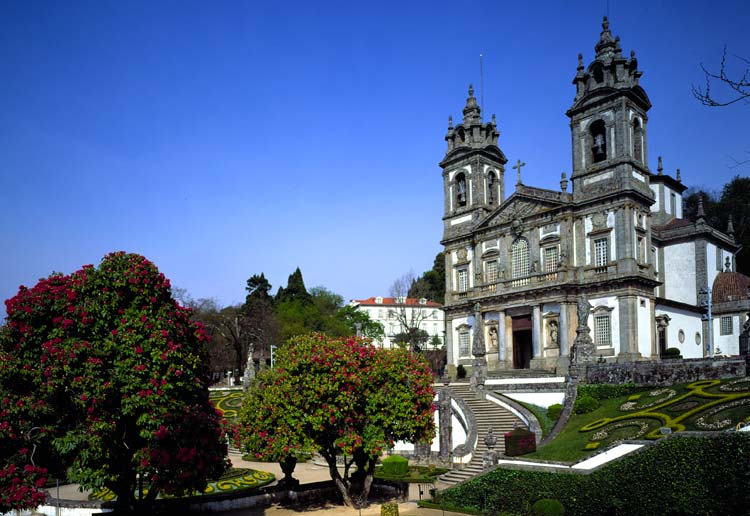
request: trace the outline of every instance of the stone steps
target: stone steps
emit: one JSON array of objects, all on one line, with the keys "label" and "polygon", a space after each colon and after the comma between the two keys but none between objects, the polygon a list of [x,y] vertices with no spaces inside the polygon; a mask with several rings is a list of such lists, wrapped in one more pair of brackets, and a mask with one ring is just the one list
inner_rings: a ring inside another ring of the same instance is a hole
[{"label": "stone steps", "polygon": [[491,426],[493,433],[497,439],[497,443],[494,449],[501,455],[504,451],[503,434],[512,430],[521,421],[515,415],[493,402],[477,396],[470,388],[469,384],[452,384],[448,386],[452,391],[454,396],[461,398],[473,413],[476,420],[477,440],[471,461],[459,470],[453,470],[441,476],[440,481],[447,486],[454,485],[469,479],[484,472],[483,457],[487,448],[484,440]]}]

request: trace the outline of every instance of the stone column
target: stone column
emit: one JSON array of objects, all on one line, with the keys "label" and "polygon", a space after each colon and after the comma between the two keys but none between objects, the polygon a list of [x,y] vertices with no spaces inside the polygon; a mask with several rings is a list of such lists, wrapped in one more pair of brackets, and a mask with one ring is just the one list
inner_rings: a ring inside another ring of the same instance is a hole
[{"label": "stone column", "polygon": [[445,332],[444,343],[446,351],[446,370],[447,366],[451,365],[455,366],[454,358],[454,354],[452,334],[452,319],[448,319],[447,316],[444,323],[445,325]]},{"label": "stone column", "polygon": [[638,335],[637,302],[637,296],[633,295],[618,296],[619,314],[619,321],[620,329],[619,333],[620,343],[620,352],[617,357],[617,362],[622,362],[638,360],[641,356],[636,347]]},{"label": "stone column", "polygon": [[541,333],[541,309],[539,305],[533,306],[532,319],[532,346],[533,358],[538,359],[542,358]]},{"label": "stone column", "polygon": [[484,332],[481,309],[481,305],[477,302],[474,306],[474,318],[472,348],[472,354],[474,357],[472,364],[472,372],[470,380],[470,384],[473,389],[479,390],[483,390],[485,381],[487,374],[486,349],[484,338]]},{"label": "stone column", "polygon": [[569,352],[569,332],[568,309],[568,303],[560,303],[560,317],[559,342],[560,356],[568,356]]},{"label": "stone column", "polygon": [[438,396],[439,418],[439,437],[440,441],[439,454],[440,458],[446,461],[450,461],[450,455],[452,451],[452,406],[450,390],[446,386],[440,390]]},{"label": "stone column", "polygon": [[506,330],[506,322],[505,320],[506,316],[504,311],[499,311],[498,328],[498,355],[499,367],[502,369],[507,368],[506,360],[507,352],[506,345],[507,347]]}]

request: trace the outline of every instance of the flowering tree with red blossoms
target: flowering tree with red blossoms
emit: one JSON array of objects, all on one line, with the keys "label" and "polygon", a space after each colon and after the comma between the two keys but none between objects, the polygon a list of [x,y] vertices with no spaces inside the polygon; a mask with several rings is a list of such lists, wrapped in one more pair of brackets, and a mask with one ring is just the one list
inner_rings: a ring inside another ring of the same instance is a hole
[{"label": "flowering tree with red blossoms", "polygon": [[[322,455],[328,463],[330,475],[348,506],[367,500],[376,463],[383,452],[397,441],[429,443],[434,436],[432,377],[427,363],[422,357],[407,350],[392,350],[378,349],[357,338],[332,339],[322,334],[312,334],[293,338],[276,352],[275,369],[260,374],[254,386],[249,391],[238,421],[238,445],[260,459],[279,460],[289,454],[295,455],[304,450],[313,449]],[[345,457],[343,472],[337,467],[337,458]]]},{"label": "flowering tree with red blossoms", "polygon": [[37,506],[44,496],[38,489],[44,485],[47,472],[91,488],[107,487],[117,495],[117,511],[144,513],[159,493],[179,494],[204,489],[207,479],[216,478],[227,468],[225,433],[220,416],[210,403],[202,368],[206,338],[201,326],[191,321],[190,313],[172,298],[169,282],[150,261],[136,254],[114,253],[105,257],[98,268],[87,266],[69,276],[54,274],[31,288],[21,287],[18,294],[6,302],[7,322],[0,330],[0,512]]}]

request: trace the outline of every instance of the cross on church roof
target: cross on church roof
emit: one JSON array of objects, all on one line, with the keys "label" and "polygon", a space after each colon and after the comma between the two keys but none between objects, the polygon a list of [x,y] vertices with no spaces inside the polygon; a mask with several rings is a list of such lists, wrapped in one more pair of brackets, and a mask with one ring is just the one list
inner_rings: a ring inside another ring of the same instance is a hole
[{"label": "cross on church roof", "polygon": [[521,168],[527,164],[525,162],[521,162],[519,158],[516,165],[512,166],[512,168],[517,170],[518,172],[518,179],[517,184],[521,184]]}]

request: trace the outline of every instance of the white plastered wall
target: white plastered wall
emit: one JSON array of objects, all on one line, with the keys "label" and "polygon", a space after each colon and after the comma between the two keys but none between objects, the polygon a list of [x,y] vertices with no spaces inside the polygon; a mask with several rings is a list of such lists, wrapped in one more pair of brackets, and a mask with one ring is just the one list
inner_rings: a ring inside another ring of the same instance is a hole
[{"label": "white plastered wall", "polygon": [[616,296],[609,296],[607,297],[591,299],[589,301],[592,306],[592,311],[588,320],[588,325],[590,329],[590,334],[593,341],[595,338],[595,326],[594,319],[595,315],[594,310],[597,306],[602,306],[613,309],[609,312],[610,318],[611,344],[616,355],[620,352],[619,307],[619,303]]},{"label": "white plastered wall", "polygon": [[638,299],[637,312],[638,329],[637,333],[638,337],[637,351],[645,358],[650,357],[652,348],[651,344],[652,334],[652,329],[654,326],[654,322],[651,318],[651,300],[640,296]]},{"label": "white plastered wall", "polygon": [[[679,349],[683,358],[700,358],[703,356],[702,327],[701,318],[699,314],[669,307],[656,306],[656,316],[664,314],[669,315],[670,321],[667,330],[667,347],[674,347]],[[685,337],[684,342],[679,343],[679,333],[681,329],[684,333]],[[700,343],[696,344],[696,332],[701,336]]]},{"label": "white plastered wall", "polygon": [[732,333],[727,335],[721,335],[720,332],[722,315],[713,318],[713,329],[714,351],[715,355],[739,355],[739,345],[740,319],[738,315],[727,315],[723,317],[731,317],[732,321]]},{"label": "white plastered wall", "polygon": [[667,246],[663,249],[665,268],[663,272],[665,297],[669,299],[689,304],[695,304],[697,298],[696,289],[695,242],[685,242]]}]

